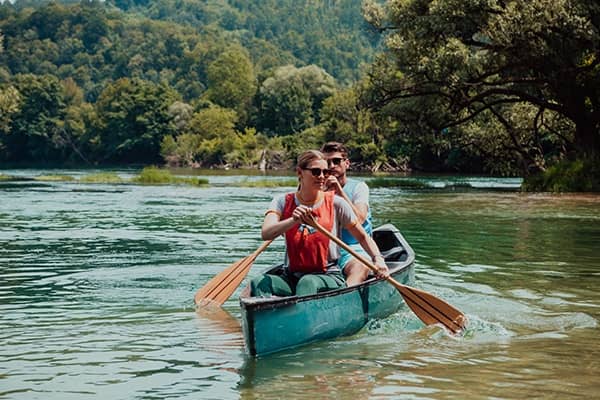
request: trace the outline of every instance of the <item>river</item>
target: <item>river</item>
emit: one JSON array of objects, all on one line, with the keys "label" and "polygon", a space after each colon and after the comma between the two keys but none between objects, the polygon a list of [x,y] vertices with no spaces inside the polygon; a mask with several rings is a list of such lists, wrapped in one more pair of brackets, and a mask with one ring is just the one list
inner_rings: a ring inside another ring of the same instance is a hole
[{"label": "river", "polygon": [[[261,178],[234,173],[205,175],[211,183],[205,187],[25,181],[0,182],[0,399],[341,399],[563,399],[596,398],[600,392],[600,289],[600,195],[520,194],[514,179],[460,178],[474,186],[442,188],[449,177],[419,177],[439,188],[429,189],[372,188],[371,198],[375,224],[395,223],[417,253],[415,286],[438,296],[467,314],[469,329],[460,337],[450,336],[438,327],[425,327],[407,308],[381,321],[374,321],[354,336],[318,343],[258,359],[245,356],[236,295],[220,309],[194,310],[194,292],[222,269],[251,253],[261,244],[260,229],[263,213],[273,195],[294,187],[264,188],[245,187],[236,183]],[[281,259],[282,239],[278,239],[259,257],[249,273],[251,277]],[[29,178],[50,172],[34,170],[2,170],[2,174]],[[51,172],[79,177],[90,171],[62,170]],[[133,172],[116,171],[126,177]]]}]

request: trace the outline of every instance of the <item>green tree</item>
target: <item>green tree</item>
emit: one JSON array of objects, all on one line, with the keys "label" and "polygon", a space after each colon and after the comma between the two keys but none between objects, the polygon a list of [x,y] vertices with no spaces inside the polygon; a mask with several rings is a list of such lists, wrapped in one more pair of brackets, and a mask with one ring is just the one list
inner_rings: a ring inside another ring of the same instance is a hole
[{"label": "green tree", "polygon": [[211,139],[228,136],[234,132],[238,119],[237,114],[234,110],[212,105],[197,112],[191,118],[188,128],[189,132],[200,136],[204,139]]},{"label": "green tree", "polygon": [[276,69],[271,77],[265,79],[260,88],[258,99],[259,113],[257,120],[258,127],[271,135],[285,135],[301,131],[319,123],[318,111],[321,107],[325,98],[334,93],[336,85],[334,79],[322,69],[315,66],[310,66],[299,68],[292,66],[285,66]]},{"label": "green tree", "polygon": [[239,46],[232,46],[219,55],[216,60],[209,64],[207,71],[208,85],[208,89],[206,93],[206,97],[216,104],[223,107],[232,109],[236,111],[242,123],[245,122],[251,102],[255,95],[257,88],[256,78],[251,60],[247,51]]},{"label": "green tree", "polygon": [[20,111],[21,101],[21,96],[18,90],[13,85],[6,85],[4,86],[0,86],[0,131],[6,133],[10,131],[11,124],[13,115],[14,115]]},{"label": "green tree", "polygon": [[450,128],[460,133],[468,122],[472,125],[465,130],[473,132],[473,124],[495,122],[485,133],[489,139],[500,133],[508,138],[513,148],[503,147],[504,152],[521,161],[524,175],[545,165],[539,161],[539,148],[559,159],[566,154],[574,158],[599,157],[600,148],[600,4],[587,0],[559,0],[461,1],[408,0],[403,2],[389,1],[385,10],[374,3],[365,5],[365,14],[386,36],[387,52],[374,64],[369,77],[371,89],[364,99],[376,110],[403,122],[412,132],[429,132],[436,134]]},{"label": "green tree", "polygon": [[5,158],[9,161],[24,161],[40,163],[53,162],[63,158],[64,145],[60,139],[59,124],[64,118],[66,105],[64,99],[63,89],[59,81],[56,77],[48,75],[35,76],[30,74],[15,76],[15,85],[16,91],[20,97],[18,111],[15,112],[14,93],[11,89],[13,100],[12,124],[8,133],[4,137],[4,143],[6,150]]},{"label": "green tree", "polygon": [[194,113],[186,124],[182,134],[166,136],[161,143],[161,154],[166,161],[172,165],[201,166],[221,165],[226,163],[224,156],[235,148],[235,139],[238,134],[235,128],[237,121],[236,111],[218,106],[212,105]]},{"label": "green tree", "polygon": [[339,91],[325,100],[320,112],[322,124],[326,133],[323,141],[338,141],[344,143],[350,151],[350,157],[355,165],[369,166],[373,170],[378,170],[384,162],[388,160],[385,153],[386,143],[382,130],[375,120],[371,110],[360,105],[357,87]]},{"label": "green tree", "polygon": [[159,85],[139,79],[120,79],[107,87],[101,94],[95,106],[98,119],[96,128],[99,133],[95,141],[97,145],[96,151],[103,161],[131,163],[140,162],[153,163],[160,159],[160,144],[164,136],[175,133],[175,128],[169,108],[179,99],[178,94],[171,88],[164,84]]}]

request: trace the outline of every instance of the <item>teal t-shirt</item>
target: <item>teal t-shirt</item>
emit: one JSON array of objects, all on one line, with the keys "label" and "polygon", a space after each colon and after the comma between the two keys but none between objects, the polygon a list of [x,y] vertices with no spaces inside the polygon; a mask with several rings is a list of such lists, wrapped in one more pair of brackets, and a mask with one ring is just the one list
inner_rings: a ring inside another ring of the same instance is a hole
[{"label": "teal t-shirt", "polygon": [[[365,203],[369,205],[369,189],[365,182],[348,178],[343,188],[344,191],[353,204]],[[346,243],[351,245],[359,243],[357,241],[350,233],[347,229],[341,229],[341,239]],[[367,217],[362,225],[368,235],[372,235],[372,219],[370,207],[369,206]]]}]

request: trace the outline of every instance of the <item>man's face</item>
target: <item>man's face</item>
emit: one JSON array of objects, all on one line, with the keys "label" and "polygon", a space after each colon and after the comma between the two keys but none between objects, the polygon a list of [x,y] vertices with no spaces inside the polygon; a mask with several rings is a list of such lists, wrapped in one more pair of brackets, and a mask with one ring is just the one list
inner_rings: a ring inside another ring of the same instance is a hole
[{"label": "man's face", "polygon": [[324,154],[326,161],[327,159],[328,167],[332,171],[332,175],[338,178],[345,176],[347,168],[349,167],[349,160],[343,156],[341,152],[332,152],[330,153],[326,153]]}]

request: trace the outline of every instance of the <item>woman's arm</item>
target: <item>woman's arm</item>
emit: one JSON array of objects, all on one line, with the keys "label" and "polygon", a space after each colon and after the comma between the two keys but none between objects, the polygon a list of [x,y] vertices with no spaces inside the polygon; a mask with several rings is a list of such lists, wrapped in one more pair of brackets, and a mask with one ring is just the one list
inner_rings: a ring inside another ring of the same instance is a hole
[{"label": "woman's arm", "polygon": [[280,219],[280,215],[274,212],[269,212],[265,217],[263,223],[261,231],[261,235],[263,240],[269,240],[273,239],[282,234],[290,228],[295,224],[295,222],[292,217],[289,218],[282,221]]},{"label": "woman's arm", "polygon": [[261,231],[262,239],[267,240],[273,239],[283,234],[297,224],[301,222],[307,223],[311,219],[305,219],[312,214],[312,208],[301,205],[295,208],[291,217],[280,221],[280,216],[277,212],[271,211],[267,213],[264,219]]}]

